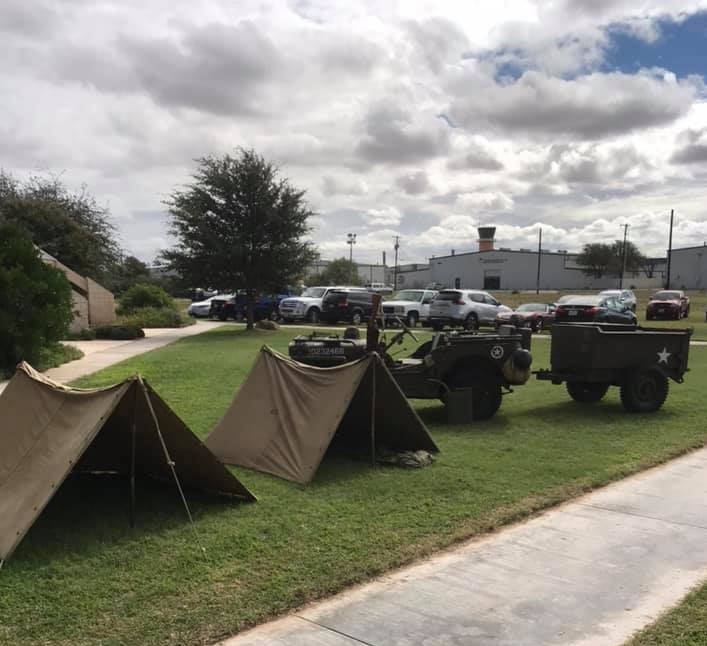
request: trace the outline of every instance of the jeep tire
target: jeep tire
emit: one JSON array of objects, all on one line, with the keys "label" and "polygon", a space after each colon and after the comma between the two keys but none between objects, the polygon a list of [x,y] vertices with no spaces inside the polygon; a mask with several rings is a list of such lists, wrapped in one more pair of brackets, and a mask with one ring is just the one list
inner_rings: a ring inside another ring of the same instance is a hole
[{"label": "jeep tire", "polygon": [[411,328],[415,328],[417,325],[418,320],[418,316],[416,312],[409,312],[406,318],[406,323],[407,327]]}]

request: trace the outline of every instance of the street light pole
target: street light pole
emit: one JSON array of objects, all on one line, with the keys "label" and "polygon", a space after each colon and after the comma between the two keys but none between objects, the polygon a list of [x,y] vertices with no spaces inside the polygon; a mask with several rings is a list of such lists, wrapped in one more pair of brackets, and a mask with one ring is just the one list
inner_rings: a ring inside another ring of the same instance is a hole
[{"label": "street light pole", "polygon": [[353,245],[356,244],[356,233],[347,233],[347,243],[350,249],[349,259],[350,263],[350,273],[349,280],[352,285],[353,283],[353,262],[352,257],[353,249]]},{"label": "street light pole", "polygon": [[623,279],[625,271],[626,265],[627,250],[626,246],[627,242],[627,231],[630,225],[624,224],[620,225],[624,230],[623,242],[622,251],[622,263],[620,279],[619,284],[619,289],[623,289]]}]

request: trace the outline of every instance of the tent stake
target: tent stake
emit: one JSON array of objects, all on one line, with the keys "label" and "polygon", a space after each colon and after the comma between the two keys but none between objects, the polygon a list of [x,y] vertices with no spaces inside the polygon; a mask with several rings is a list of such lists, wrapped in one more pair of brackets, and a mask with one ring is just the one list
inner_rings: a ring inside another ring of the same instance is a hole
[{"label": "tent stake", "polygon": [[372,363],[372,397],[371,420],[371,437],[372,465],[375,466],[376,462],[375,431],[376,401],[376,375],[378,364],[378,355],[374,353],[375,360]]}]

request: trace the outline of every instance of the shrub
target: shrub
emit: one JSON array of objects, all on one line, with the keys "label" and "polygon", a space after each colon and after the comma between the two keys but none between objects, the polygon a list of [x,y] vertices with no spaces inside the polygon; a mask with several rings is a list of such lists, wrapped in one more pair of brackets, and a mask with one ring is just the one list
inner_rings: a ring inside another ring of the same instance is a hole
[{"label": "shrub", "polygon": [[138,310],[145,308],[163,308],[176,310],[174,302],[171,296],[161,288],[154,285],[142,284],[138,284],[129,288],[122,296],[119,301],[118,314],[130,314]]},{"label": "shrub", "polygon": [[140,327],[125,325],[112,325],[110,326],[102,326],[94,328],[97,339],[124,340],[130,340],[138,338],[145,338],[145,333]]},{"label": "shrub", "polygon": [[21,359],[35,364],[42,348],[56,342],[64,336],[73,317],[72,306],[72,294],[70,284],[62,272],[45,264],[25,231],[13,224],[0,223],[0,368],[13,368]]},{"label": "shrub", "polygon": [[96,340],[96,334],[94,329],[88,328],[84,328],[77,332],[69,332],[65,339],[69,340]]},{"label": "shrub", "polygon": [[121,317],[120,321],[123,325],[148,328],[181,327],[184,323],[182,316],[176,309],[168,308],[145,307],[134,311]]}]

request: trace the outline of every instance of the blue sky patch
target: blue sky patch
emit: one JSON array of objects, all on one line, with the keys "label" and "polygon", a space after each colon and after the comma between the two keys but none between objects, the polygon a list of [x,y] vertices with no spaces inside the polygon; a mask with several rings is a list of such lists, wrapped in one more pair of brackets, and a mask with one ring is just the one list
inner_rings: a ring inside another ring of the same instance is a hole
[{"label": "blue sky patch", "polygon": [[695,74],[707,79],[707,12],[701,12],[692,15],[681,22],[674,22],[670,20],[658,21],[659,37],[655,42],[646,42],[620,29],[611,29],[610,46],[606,53],[605,69],[621,71],[627,73],[633,73],[642,68],[660,67],[673,72],[679,77]]}]

